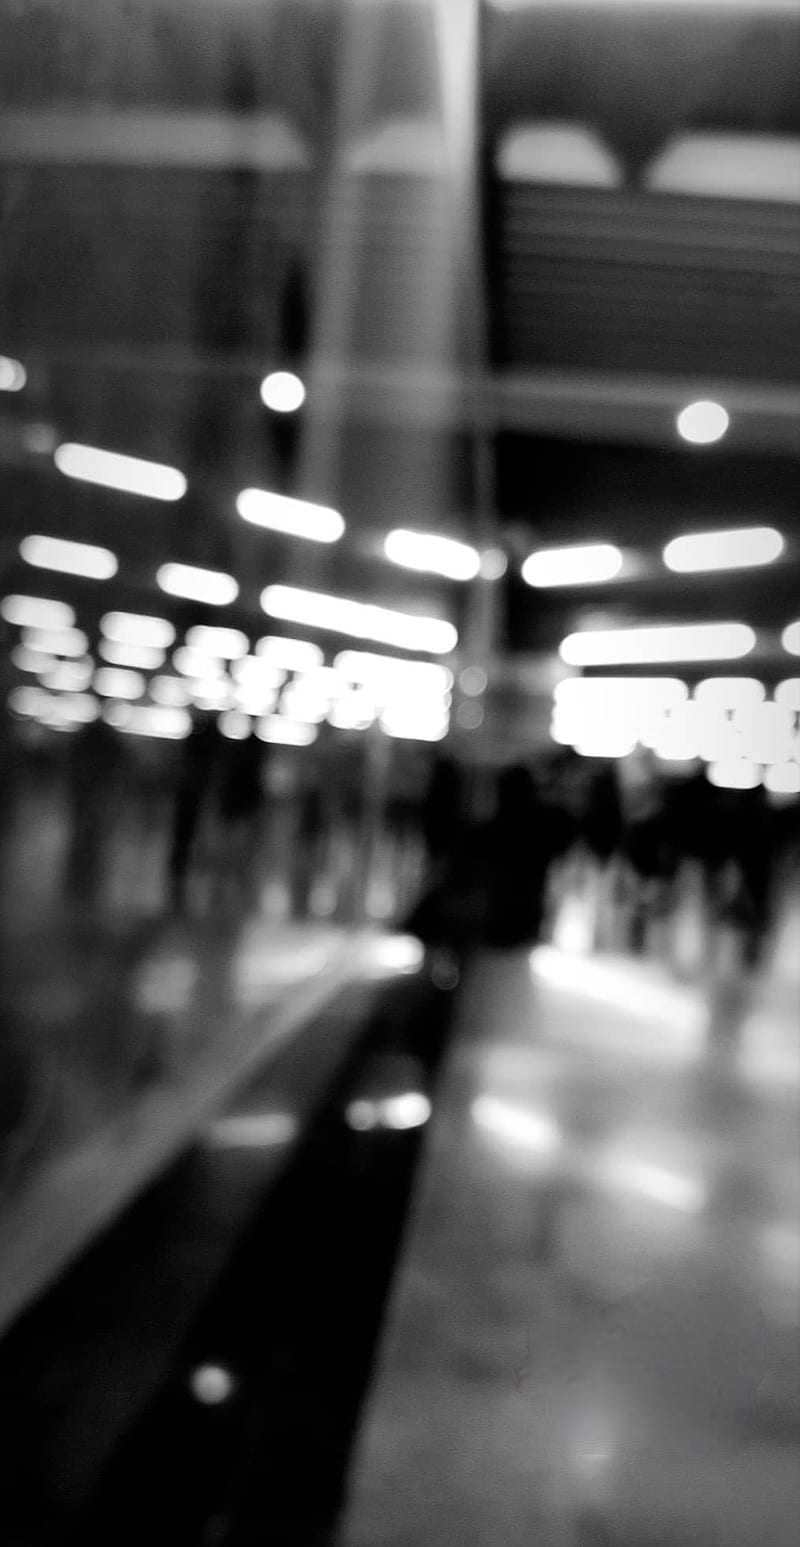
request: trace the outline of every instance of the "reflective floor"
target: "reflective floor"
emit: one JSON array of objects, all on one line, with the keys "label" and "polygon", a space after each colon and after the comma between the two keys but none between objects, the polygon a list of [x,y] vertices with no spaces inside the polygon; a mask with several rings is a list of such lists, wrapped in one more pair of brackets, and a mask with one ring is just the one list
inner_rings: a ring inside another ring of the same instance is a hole
[{"label": "reflective floor", "polygon": [[795,1543],[800,1502],[800,1050],[798,1032],[800,929],[796,907],[787,905],[770,957],[754,978],[736,966],[735,940],[720,940],[717,967],[703,987],[679,982],[658,965],[621,958],[571,956],[549,944],[528,952],[486,953],[472,965],[434,1125],[376,1383],[365,1416],[342,1538],[343,1547],[377,1547],[594,1544],[634,1546]]}]

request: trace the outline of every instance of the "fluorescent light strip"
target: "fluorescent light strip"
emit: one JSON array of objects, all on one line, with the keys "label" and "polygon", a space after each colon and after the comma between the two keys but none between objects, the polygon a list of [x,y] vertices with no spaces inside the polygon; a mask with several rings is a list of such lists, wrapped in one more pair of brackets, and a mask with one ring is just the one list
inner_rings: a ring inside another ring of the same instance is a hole
[{"label": "fluorescent light strip", "polygon": [[74,626],[75,622],[75,613],[72,607],[59,601],[24,595],[9,595],[0,602],[0,615],[7,622],[15,626],[49,629],[57,629]]},{"label": "fluorescent light strip", "polygon": [[40,675],[49,670],[57,664],[56,657],[31,649],[23,643],[14,647],[10,657],[12,664],[17,670]]},{"label": "fluorescent light strip", "polygon": [[758,704],[763,701],[765,694],[764,685],[758,679],[750,677],[729,677],[707,678],[696,684],[693,694],[694,701],[703,708],[727,711]]},{"label": "fluorescent light strip", "polygon": [[230,605],[239,595],[239,586],[235,579],[227,573],[179,563],[166,563],[158,569],[156,578],[158,586],[167,594],[217,606]]},{"label": "fluorescent light strip", "polygon": [[161,617],[123,612],[109,612],[102,617],[100,627],[105,637],[120,644],[127,644],[166,648],[173,643],[175,636],[175,629],[169,621]]},{"label": "fluorescent light strip", "polygon": [[419,572],[431,573],[456,581],[467,581],[475,577],[480,571],[481,561],[478,551],[466,543],[441,535],[421,533],[404,529],[396,529],[387,534],[384,540],[384,551],[387,558],[399,566]]},{"label": "fluorescent light strip", "polygon": [[757,636],[749,626],[739,623],[718,623],[588,631],[571,634],[563,641],[559,650],[562,660],[573,666],[583,666],[733,659],[739,658],[751,652],[755,646]]},{"label": "fluorescent light strip", "polygon": [[800,712],[800,677],[787,678],[777,684],[774,690],[774,699],[777,704],[793,713]]},{"label": "fluorescent light strip", "polygon": [[145,678],[138,672],[122,668],[101,667],[95,672],[94,683],[95,691],[103,697],[126,700],[137,699],[144,695],[146,687]]},{"label": "fluorescent light strip", "polygon": [[110,579],[116,574],[118,567],[117,559],[111,551],[101,547],[37,534],[25,538],[20,544],[19,552],[24,561],[32,566],[98,580]]},{"label": "fluorescent light strip", "polygon": [[98,653],[105,662],[114,666],[128,667],[144,671],[157,669],[163,665],[165,658],[164,649],[148,645],[122,644],[112,640],[101,639],[98,648]]},{"label": "fluorescent light strip", "polygon": [[744,758],[710,764],[707,769],[707,778],[715,787],[741,790],[756,788],[761,782],[761,771],[756,764]]},{"label": "fluorescent light strip", "polygon": [[237,709],[230,709],[219,713],[217,724],[221,734],[227,739],[236,740],[245,740],[251,735],[252,723],[249,715]]},{"label": "fluorescent light strip", "polygon": [[85,655],[88,649],[88,638],[84,632],[74,627],[67,627],[56,630],[24,629],[22,636],[22,643],[29,650],[42,653],[47,656],[61,656],[73,658]]},{"label": "fluorescent light strip", "polygon": [[680,573],[688,573],[754,567],[769,564],[778,558],[784,549],[784,539],[776,529],[765,526],[733,529],[682,536],[674,539],[666,545],[663,551],[664,562],[670,570]]},{"label": "fluorescent light strip", "polygon": [[104,718],[123,733],[174,740],[186,738],[191,730],[191,717],[185,709],[155,705],[136,705],[128,703],[111,703],[104,712]]},{"label": "fluorescent light strip", "polygon": [[203,652],[193,650],[186,646],[181,646],[174,651],[172,659],[175,669],[184,677],[218,681],[224,676],[224,668],[220,661],[209,657]]},{"label": "fluorescent light strip", "polygon": [[279,715],[269,715],[258,720],[255,727],[255,733],[258,739],[269,743],[286,745],[303,746],[313,744],[318,734],[316,725],[296,722]]},{"label": "fluorescent light strip", "polygon": [[174,502],[182,498],[186,491],[187,481],[182,472],[170,466],[77,443],[64,443],[56,448],[54,455],[55,465],[62,474],[70,478],[168,502]]},{"label": "fluorescent light strip", "polygon": [[800,656],[800,619],[789,624],[783,631],[781,638],[782,647],[788,653],[796,656]]},{"label": "fluorescent light strip", "polygon": [[552,12],[573,9],[585,11],[595,9],[601,10],[606,9],[622,11],[657,9],[663,11],[692,9],[701,13],[718,9],[730,12],[749,14],[757,18],[772,15],[800,16],[800,0],[488,0],[490,7],[501,12],[529,11],[544,10]]},{"label": "fluorescent light strip", "polygon": [[27,373],[23,363],[11,357],[0,355],[0,391],[16,392],[21,390],[25,387],[27,379]]},{"label": "fluorescent light strip", "polygon": [[532,554],[525,560],[521,570],[523,581],[535,588],[560,587],[598,583],[615,577],[622,568],[623,556],[619,549],[610,544],[588,544],[539,551]]},{"label": "fluorescent light strip", "polygon": [[280,585],[266,587],[261,596],[262,609],[269,615],[320,629],[372,640],[400,648],[434,654],[449,654],[457,645],[458,633],[452,624],[444,620],[407,614],[370,604]]},{"label": "fluorescent light strip", "polygon": [[784,795],[800,795],[800,764],[793,761],[773,765],[765,770],[763,778],[764,786],[770,793]]},{"label": "fluorescent light strip", "polygon": [[258,660],[262,660],[265,666],[284,671],[307,671],[324,663],[324,654],[318,645],[308,641],[291,639],[278,636],[265,636],[258,640],[255,647],[255,653]]},{"label": "fluorescent light strip", "polygon": [[94,672],[94,663],[90,656],[83,659],[54,662],[42,675],[42,682],[51,691],[71,693],[80,693],[86,690],[91,683]]},{"label": "fluorescent light strip", "polygon": [[291,536],[329,544],[338,541],[345,531],[345,523],[339,512],[332,508],[253,488],[242,490],[236,501],[237,510],[242,519],[250,524]]},{"label": "fluorescent light strip", "polygon": [[334,668],[346,681],[374,689],[379,686],[385,689],[414,689],[422,694],[445,694],[453,688],[453,674],[449,668],[433,663],[383,655],[377,653],[347,650],[339,653],[334,660]]},{"label": "fluorescent light strip", "polygon": [[186,634],[186,644],[191,650],[217,658],[233,660],[247,655],[249,644],[247,635],[237,629],[200,625],[189,628]]}]

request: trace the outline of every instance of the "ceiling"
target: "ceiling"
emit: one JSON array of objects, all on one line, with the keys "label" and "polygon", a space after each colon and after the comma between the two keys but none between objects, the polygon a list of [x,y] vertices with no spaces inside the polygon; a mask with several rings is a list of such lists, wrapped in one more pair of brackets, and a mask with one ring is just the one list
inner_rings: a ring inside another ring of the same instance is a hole
[{"label": "ceiling", "polygon": [[[0,393],[3,591],[33,589],[17,545],[32,530],[103,543],[119,556],[119,575],[103,583],[47,575],[48,593],[73,600],[89,630],[109,606],[166,612],[187,624],[211,610],[169,602],[155,590],[155,569],[167,558],[231,570],[242,589],[226,620],[260,633],[259,590],[277,580],[456,619],[472,652],[550,652],[588,613],[629,620],[742,618],[760,629],[763,671],[786,674],[779,630],[798,613],[800,573],[800,7],[790,3],[541,3],[448,7],[447,0],[236,0],[110,0],[103,6],[5,3],[0,82],[0,351],[25,363],[25,390]],[[394,525],[448,533],[507,550],[509,565],[478,620],[469,589],[393,568],[383,556],[382,535]],[[760,523],[777,525],[787,544],[771,570],[686,579],[664,570],[660,547],[679,531]],[[178,465],[190,482],[186,498],[169,505],[66,480],[54,469],[52,450],[67,439]],[[235,492],[253,484],[337,505],[348,523],[345,540],[331,548],[252,530],[236,517]],[[533,592],[519,580],[520,561],[536,544],[616,541],[627,563],[616,583],[585,592]],[[718,398],[732,414],[729,434],[717,446],[688,446],[675,435],[675,414],[688,400]],[[310,386],[299,416],[269,414],[257,395],[265,371],[291,366]]]}]

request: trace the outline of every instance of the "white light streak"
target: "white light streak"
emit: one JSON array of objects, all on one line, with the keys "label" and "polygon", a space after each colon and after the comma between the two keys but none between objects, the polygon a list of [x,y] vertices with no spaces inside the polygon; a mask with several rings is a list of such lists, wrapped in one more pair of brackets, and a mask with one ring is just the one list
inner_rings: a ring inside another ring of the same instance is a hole
[{"label": "white light streak", "polygon": [[793,795],[800,794],[800,763],[793,761],[787,761],[782,763],[777,763],[767,768],[764,773],[763,782],[766,789],[772,794]]},{"label": "white light streak", "polygon": [[252,724],[249,715],[233,708],[220,713],[217,722],[220,732],[226,739],[235,740],[244,740],[249,738],[252,728]]},{"label": "white light streak", "polygon": [[277,371],[269,374],[262,380],[260,387],[260,397],[265,406],[274,412],[287,413],[297,412],[306,400],[306,390],[301,380],[294,373],[286,371]]},{"label": "white light streak", "polygon": [[165,649],[148,645],[122,644],[113,640],[101,639],[98,648],[98,652],[102,659],[111,665],[127,667],[147,671],[156,669],[163,665],[165,658]]},{"label": "white light streak", "polygon": [[286,1145],[296,1137],[299,1131],[297,1120],[290,1113],[277,1111],[262,1113],[243,1114],[215,1120],[208,1130],[208,1142],[219,1148],[263,1148]]},{"label": "white light streak", "polygon": [[689,1214],[699,1213],[706,1203],[707,1193],[702,1183],[693,1178],[631,1156],[611,1154],[592,1165],[591,1172],[598,1180],[615,1189],[634,1192],[662,1205]]},{"label": "white light streak", "polygon": [[729,415],[722,405],[709,400],[699,400],[688,405],[678,414],[676,422],[679,434],[685,440],[694,444],[711,444],[717,442],[725,435],[730,423]]},{"label": "white light streak", "polygon": [[354,690],[346,693],[330,708],[327,716],[329,724],[335,728],[345,730],[365,730],[374,722],[377,712],[375,702],[369,694],[362,690]]},{"label": "white light streak", "polygon": [[764,526],[723,530],[677,537],[668,543],[663,550],[664,563],[672,571],[682,573],[713,571],[763,566],[777,560],[784,548],[784,538],[775,528]]},{"label": "white light streak", "polygon": [[369,955],[369,966],[378,970],[400,973],[415,973],[421,969],[425,960],[425,948],[418,939],[410,935],[388,935],[377,938],[371,945]]},{"label": "white light streak", "polygon": [[717,762],[709,765],[706,772],[709,782],[717,787],[738,790],[745,790],[757,787],[761,782],[761,771],[753,762],[743,758],[726,762]]},{"label": "white light streak", "polygon": [[28,627],[46,629],[68,628],[75,624],[75,613],[72,607],[60,601],[25,595],[9,595],[0,602],[0,614],[6,622],[18,627]]},{"label": "white light streak", "polygon": [[800,656],[800,620],[791,622],[783,631],[781,638],[782,647],[786,652],[796,656]]},{"label": "white light streak", "polygon": [[623,562],[623,555],[618,548],[610,544],[586,544],[575,546],[541,550],[529,555],[522,567],[522,578],[529,585],[536,588],[579,586],[603,582],[619,575]]},{"label": "white light streak", "polygon": [[94,672],[94,663],[90,656],[84,659],[67,660],[55,662],[42,674],[42,682],[49,689],[56,692],[81,693],[90,685]]},{"label": "white light streak", "polygon": [[434,654],[448,654],[457,646],[458,636],[455,627],[445,620],[404,613],[376,605],[280,585],[266,587],[261,596],[262,609],[269,615],[308,626],[367,639],[399,648]]},{"label": "white light streak", "polygon": [[248,637],[242,631],[230,628],[200,625],[189,628],[186,634],[186,644],[193,651],[219,659],[232,660],[246,656],[249,648]]},{"label": "white light streak", "polygon": [[569,635],[561,644],[559,654],[568,665],[582,666],[668,662],[739,658],[751,652],[756,642],[755,632],[743,623],[714,623],[589,631]]},{"label": "white light streak", "polygon": [[21,361],[0,354],[0,391],[16,392],[21,390],[25,387],[27,379],[27,372]]},{"label": "white light streak", "polygon": [[698,705],[704,710],[728,711],[755,705],[761,702],[765,696],[764,685],[757,679],[749,677],[724,676],[715,678],[704,679],[695,686],[693,696]]},{"label": "white light streak", "polygon": [[239,493],[236,502],[237,510],[242,519],[250,524],[298,538],[329,544],[338,541],[345,532],[345,523],[339,512],[329,507],[249,487]]},{"label": "white light streak", "polygon": [[386,1129],[396,1131],[407,1131],[423,1126],[430,1118],[432,1111],[430,1100],[421,1092],[409,1091],[382,1098],[356,1098],[347,1104],[345,1111],[345,1122],[355,1131],[365,1132],[377,1129]]},{"label": "white light streak", "polygon": [[94,674],[94,690],[103,697],[124,700],[133,700],[144,696],[146,685],[144,677],[138,672],[122,668],[102,667]]},{"label": "white light streak", "polygon": [[230,1399],[235,1389],[235,1383],[230,1371],[221,1366],[209,1364],[197,1367],[192,1373],[189,1382],[192,1395],[203,1405],[218,1405]]},{"label": "white light streak", "polygon": [[155,676],[149,684],[149,694],[155,704],[171,707],[184,708],[190,703],[190,696],[185,683],[173,677],[167,676]]},{"label": "white light streak", "polygon": [[201,651],[194,650],[187,646],[180,646],[174,651],[172,659],[175,669],[183,676],[202,680],[219,681],[224,675],[224,668],[222,662],[212,658]]},{"label": "white light streak", "polygon": [[191,719],[187,710],[176,707],[122,703],[111,703],[105,717],[119,729],[127,734],[175,740],[185,738],[191,732]]},{"label": "white light streak", "polygon": [[314,742],[318,733],[316,726],[290,720],[282,715],[268,715],[258,721],[255,728],[255,734],[260,740],[270,743],[297,746],[308,746]]},{"label": "white light streak", "polygon": [[519,1148],[547,1156],[555,1154],[562,1146],[562,1134],[557,1124],[549,1114],[509,1103],[489,1095],[482,1095],[472,1103],[471,1114],[473,1121],[477,1126]]},{"label": "white light streak", "polygon": [[62,474],[70,478],[168,502],[180,500],[186,492],[187,482],[182,472],[170,466],[77,443],[65,443],[56,448],[54,455],[55,465]]},{"label": "white light streak", "polygon": [[227,573],[179,563],[166,563],[158,569],[156,579],[160,588],[168,594],[218,606],[228,605],[235,601],[239,593],[238,582]]},{"label": "white light streak", "polygon": [[481,559],[477,550],[470,545],[441,535],[421,533],[404,529],[396,529],[387,534],[384,540],[384,551],[387,558],[398,566],[416,571],[434,574],[456,581],[466,581],[475,577],[481,569]]},{"label": "white light streak", "polygon": [[84,656],[88,649],[88,639],[85,632],[71,626],[57,629],[24,629],[22,635],[22,643],[29,650],[42,653],[47,656],[60,656],[74,658]]},{"label": "white light streak", "polygon": [[309,641],[292,639],[279,636],[263,636],[255,646],[255,656],[267,666],[283,671],[303,672],[324,664],[324,655],[319,646]]},{"label": "white light streak", "polygon": [[417,709],[403,705],[398,706],[390,705],[381,713],[380,724],[383,731],[392,738],[436,742],[445,738],[449,728],[449,712],[434,706],[430,711],[423,706]]},{"label": "white light streak", "polygon": [[348,650],[339,653],[334,660],[334,667],[348,682],[369,688],[373,695],[378,696],[408,692],[420,698],[440,697],[452,690],[454,678],[450,669],[435,663],[411,660],[374,653]]},{"label": "white light streak", "polygon": [[36,534],[25,538],[20,544],[20,554],[24,561],[32,566],[93,579],[105,580],[115,576],[119,563],[111,551],[98,546]]},{"label": "white light streak", "polygon": [[175,640],[175,628],[167,619],[156,616],[123,612],[109,612],[101,618],[101,630],[106,638],[120,644],[128,644],[164,648],[168,648]]},{"label": "white light streak", "polygon": [[20,671],[40,675],[58,664],[54,656],[45,654],[36,650],[32,650],[24,644],[19,644],[12,650],[10,659],[15,668]]}]

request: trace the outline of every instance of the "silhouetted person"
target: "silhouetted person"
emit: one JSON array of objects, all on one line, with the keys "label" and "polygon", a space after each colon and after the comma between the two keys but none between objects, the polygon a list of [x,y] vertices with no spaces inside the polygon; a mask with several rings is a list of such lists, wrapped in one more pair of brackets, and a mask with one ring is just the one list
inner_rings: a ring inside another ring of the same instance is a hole
[{"label": "silhouetted person", "polygon": [[201,817],[207,805],[218,763],[222,743],[214,715],[203,714],[195,716],[192,731],[182,744],[173,815],[172,838],[169,859],[169,873],[172,903],[180,908],[184,904],[187,877],[194,843]]},{"label": "silhouetted person", "polygon": [[549,865],[553,856],[553,833],[548,827],[548,812],[540,800],[532,776],[522,765],[504,770],[499,779],[496,815],[490,829],[490,865],[488,939],[491,944],[506,946],[535,942],[539,936],[544,908],[545,886]]},{"label": "silhouetted person", "polygon": [[127,761],[116,731],[99,717],[72,734],[68,752],[67,773],[71,825],[66,871],[67,890],[74,897],[83,901],[97,901],[111,840],[119,814]]}]

